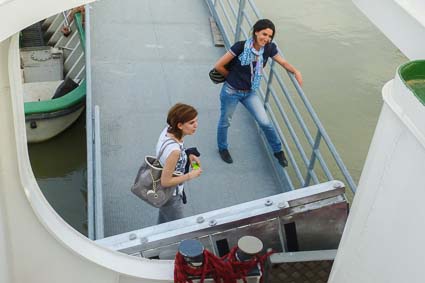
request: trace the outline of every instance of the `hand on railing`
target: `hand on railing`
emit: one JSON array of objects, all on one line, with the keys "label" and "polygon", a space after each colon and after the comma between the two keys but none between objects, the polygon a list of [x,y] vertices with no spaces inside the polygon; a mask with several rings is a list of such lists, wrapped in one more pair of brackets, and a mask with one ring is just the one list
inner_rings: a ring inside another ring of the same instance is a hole
[{"label": "hand on railing", "polygon": [[70,25],[70,21],[68,20],[68,16],[67,16],[65,11],[63,12],[62,13],[62,14],[64,18],[64,24],[61,30],[61,32],[62,32],[64,36],[68,36],[71,32]]},{"label": "hand on railing", "polygon": [[65,37],[69,36],[71,32],[71,30],[70,26],[66,26],[64,25],[61,30],[61,31]]},{"label": "hand on railing", "polygon": [[82,24],[84,28],[85,16],[85,7],[83,6],[79,6],[72,9],[71,10],[68,14],[67,16],[65,12],[63,12],[63,14],[65,23],[61,30],[61,31],[64,35],[65,36],[69,36],[69,35],[71,32],[72,31],[70,25],[72,23],[75,14],[80,12],[82,16]]},{"label": "hand on railing", "polygon": [[303,84],[303,80],[302,77],[301,72],[300,72],[297,70],[294,72],[293,73],[300,86],[304,85]]},{"label": "hand on railing", "polygon": [[279,54],[275,55],[273,58],[274,62],[275,61],[284,68],[288,71],[294,74],[295,77],[298,82],[299,85],[302,86],[303,82],[302,76],[299,70],[297,69],[286,60]]}]

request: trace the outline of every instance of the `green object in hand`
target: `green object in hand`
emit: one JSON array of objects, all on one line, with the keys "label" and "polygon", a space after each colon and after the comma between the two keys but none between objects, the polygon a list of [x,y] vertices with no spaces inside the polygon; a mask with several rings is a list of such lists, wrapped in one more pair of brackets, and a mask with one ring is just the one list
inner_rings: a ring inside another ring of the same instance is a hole
[{"label": "green object in hand", "polygon": [[191,163],[193,170],[196,170],[200,168],[198,163],[194,161],[194,162]]}]

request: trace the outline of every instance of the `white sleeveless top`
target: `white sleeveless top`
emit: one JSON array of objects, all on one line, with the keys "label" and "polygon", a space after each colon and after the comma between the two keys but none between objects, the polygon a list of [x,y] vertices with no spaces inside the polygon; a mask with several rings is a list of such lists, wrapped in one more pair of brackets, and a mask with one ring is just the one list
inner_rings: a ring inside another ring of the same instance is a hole
[{"label": "white sleeveless top", "polygon": [[[161,133],[158,140],[156,147],[156,156],[158,156],[161,150],[161,146],[164,150],[159,160],[163,166],[172,151],[178,150],[180,151],[180,155],[176,165],[175,171],[179,172],[184,175],[185,168],[187,161],[187,156],[185,152],[184,143],[179,143],[167,136],[167,131],[168,127],[167,125]],[[177,186],[177,192],[181,195],[183,191],[183,183]]]}]

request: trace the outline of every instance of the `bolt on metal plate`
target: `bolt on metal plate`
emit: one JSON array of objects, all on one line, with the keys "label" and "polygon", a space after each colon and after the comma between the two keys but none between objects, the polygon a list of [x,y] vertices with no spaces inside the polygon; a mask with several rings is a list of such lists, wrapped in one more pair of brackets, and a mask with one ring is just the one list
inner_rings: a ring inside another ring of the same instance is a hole
[{"label": "bolt on metal plate", "polygon": [[283,209],[281,208],[285,208],[289,206],[288,202],[284,201],[279,203],[278,204],[278,208]]},{"label": "bolt on metal plate", "polygon": [[197,216],[196,222],[199,223],[199,224],[204,222],[205,221],[204,217],[200,216],[198,218]]},{"label": "bolt on metal plate", "polygon": [[333,185],[334,188],[336,189],[343,188],[343,184],[340,182],[335,182]]},{"label": "bolt on metal plate", "polygon": [[135,240],[137,237],[138,236],[134,233],[132,233],[129,235],[129,239],[131,240]]},{"label": "bolt on metal plate", "polygon": [[148,239],[145,237],[141,237],[140,239],[140,243],[143,244],[148,242]]}]

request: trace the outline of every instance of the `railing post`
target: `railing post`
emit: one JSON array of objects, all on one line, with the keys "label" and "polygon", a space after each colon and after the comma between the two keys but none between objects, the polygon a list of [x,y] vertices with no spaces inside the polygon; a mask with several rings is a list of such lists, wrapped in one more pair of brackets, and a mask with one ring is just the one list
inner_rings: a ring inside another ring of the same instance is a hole
[{"label": "railing post", "polygon": [[239,5],[237,19],[235,34],[235,42],[239,41],[241,32],[241,28],[243,17],[243,12],[245,8],[246,0],[239,0]]},{"label": "railing post", "polygon": [[95,229],[94,200],[94,153],[94,132],[93,130],[94,122],[92,98],[91,63],[90,17],[90,7],[87,3],[85,6],[85,37],[86,41],[85,46],[86,81],[86,127],[87,149],[87,198],[88,206],[87,204],[88,224],[88,235],[89,239],[96,240]]},{"label": "railing post", "polygon": [[312,150],[312,154],[307,170],[307,175],[305,179],[305,182],[303,186],[304,187],[308,186],[310,182],[311,177],[311,173],[313,170],[316,159],[316,154],[315,152],[319,147],[322,135],[321,134],[319,130],[318,130]]},{"label": "railing post", "polygon": [[273,77],[273,70],[275,63],[275,62],[273,59],[270,65],[269,77],[268,77],[266,89],[264,101],[264,105],[266,105],[266,102],[267,104],[269,99],[270,93],[270,89]]},{"label": "railing post", "polygon": [[103,206],[102,179],[101,168],[101,149],[100,126],[100,109],[98,105],[95,105],[94,108],[94,165],[94,171],[93,169],[94,177],[94,199],[93,197],[94,223],[95,231],[94,233],[95,239],[100,239],[104,238],[104,229]]}]

